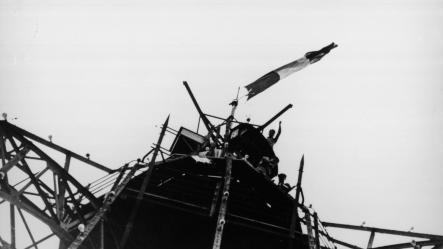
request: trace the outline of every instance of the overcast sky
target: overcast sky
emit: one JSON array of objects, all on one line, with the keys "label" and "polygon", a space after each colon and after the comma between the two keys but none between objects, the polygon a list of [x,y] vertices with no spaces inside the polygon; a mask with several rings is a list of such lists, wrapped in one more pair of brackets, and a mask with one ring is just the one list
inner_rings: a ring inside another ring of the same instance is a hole
[{"label": "overcast sky", "polygon": [[[92,159],[116,169],[125,162],[142,156],[157,139],[160,124],[171,113],[171,127],[178,129],[181,125],[195,130],[198,119],[197,114],[182,84],[182,80],[187,80],[205,112],[226,117],[230,110],[228,104],[235,96],[238,87],[244,86],[270,71],[334,41],[339,46],[317,63],[283,80],[247,102],[243,100],[238,108],[237,119],[244,121],[247,117],[260,125],[290,102],[295,107],[281,117],[283,133],[275,148],[280,160],[280,170],[288,175],[289,181],[295,184],[299,160],[305,154],[305,170],[303,186],[307,204],[311,203],[323,220],[360,225],[365,220],[367,225],[406,230],[414,225],[414,231],[443,234],[443,48],[443,1],[433,0],[358,1],[354,0],[264,1],[142,1],[90,0],[86,1],[0,0],[0,112],[6,112],[11,122],[44,137],[52,134],[54,142],[83,154],[90,153]],[[339,233],[331,229],[330,233],[346,238],[361,246],[366,246],[368,236],[357,236]],[[83,170],[77,177],[87,179],[96,177]],[[1,231],[7,231],[7,224],[0,222]],[[7,216],[7,209],[1,208],[1,217]],[[375,244],[383,242],[376,237]]]}]

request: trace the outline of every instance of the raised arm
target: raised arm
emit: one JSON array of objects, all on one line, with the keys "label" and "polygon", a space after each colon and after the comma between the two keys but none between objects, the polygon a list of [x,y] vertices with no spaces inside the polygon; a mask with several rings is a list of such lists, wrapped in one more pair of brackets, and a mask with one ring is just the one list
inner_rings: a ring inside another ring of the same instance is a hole
[{"label": "raised arm", "polygon": [[277,134],[274,141],[277,142],[277,140],[278,140],[281,133],[281,120],[279,123],[279,126]]}]

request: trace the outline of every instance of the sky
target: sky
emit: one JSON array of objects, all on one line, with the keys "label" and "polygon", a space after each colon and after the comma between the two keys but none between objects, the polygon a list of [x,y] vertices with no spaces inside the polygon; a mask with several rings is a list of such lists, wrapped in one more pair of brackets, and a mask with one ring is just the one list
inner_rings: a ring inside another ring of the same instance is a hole
[{"label": "sky", "polygon": [[[230,111],[229,104],[236,95],[238,87],[243,87],[270,71],[332,42],[339,46],[320,61],[288,77],[247,102],[242,98],[235,117],[242,122],[251,117],[251,123],[262,124],[290,102],[295,106],[278,120],[282,122],[282,136],[274,148],[280,159],[280,171],[287,173],[289,182],[296,183],[299,160],[305,155],[303,186],[307,204],[312,204],[322,220],[359,225],[365,220],[366,225],[403,230],[443,234],[443,166],[443,48],[443,30],[443,2],[436,0],[385,0],[361,1],[357,0],[265,1],[177,1],[96,0],[84,1],[58,0],[0,0],[0,112],[6,112],[11,122],[43,137],[52,135],[54,142],[82,154],[91,153],[91,159],[115,169],[128,161],[143,156],[157,139],[159,127],[170,113],[170,126],[177,129],[181,126],[196,130],[198,115],[181,81],[187,81],[205,112],[226,118]],[[361,246],[366,246],[369,234],[345,233],[330,229],[330,233]],[[92,177],[87,169],[83,169],[75,176],[80,179]],[[7,209],[0,207],[0,217],[7,217]],[[5,222],[0,222],[0,231],[8,231]],[[374,245],[385,240],[376,236]]]}]

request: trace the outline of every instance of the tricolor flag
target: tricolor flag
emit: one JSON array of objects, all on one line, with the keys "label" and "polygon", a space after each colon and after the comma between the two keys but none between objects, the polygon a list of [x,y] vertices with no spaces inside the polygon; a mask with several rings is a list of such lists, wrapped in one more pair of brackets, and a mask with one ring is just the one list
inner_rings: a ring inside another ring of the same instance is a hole
[{"label": "tricolor flag", "polygon": [[249,85],[245,86],[248,92],[248,100],[258,94],[265,90],[282,79],[285,78],[291,74],[304,68],[310,64],[312,64],[318,61],[325,55],[329,53],[329,51],[338,46],[334,43],[331,44],[319,50],[306,53],[304,57],[301,58],[283,66],[263,76]]}]

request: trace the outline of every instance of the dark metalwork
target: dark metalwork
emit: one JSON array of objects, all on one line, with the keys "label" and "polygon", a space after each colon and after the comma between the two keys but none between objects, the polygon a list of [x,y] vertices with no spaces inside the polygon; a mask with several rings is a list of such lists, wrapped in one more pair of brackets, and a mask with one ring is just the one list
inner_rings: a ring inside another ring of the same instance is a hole
[{"label": "dark metalwork", "polygon": [[211,217],[215,214],[216,206],[218,202],[220,193],[221,184],[220,180],[219,182],[217,182],[213,197],[209,213],[209,217],[210,215]]},{"label": "dark metalwork", "polygon": [[[100,221],[101,227],[100,226],[101,232],[100,236],[103,238],[104,229],[103,226],[103,219],[108,209],[111,205],[117,198],[126,186],[135,173],[139,168],[140,164],[136,164],[125,177],[123,181],[120,181],[125,173],[124,169],[128,167],[125,165],[117,178],[118,182],[116,181],[113,186],[104,199],[103,204],[96,214],[89,220],[85,228],[84,232],[78,234],[78,235],[68,248],[69,249],[75,249],[79,248],[84,241]],[[104,241],[102,238],[100,241],[100,246],[104,248]]]},{"label": "dark metalwork", "polygon": [[8,128],[14,130],[14,132],[21,134],[24,136],[36,141],[42,144],[60,152],[67,154],[78,160],[88,164],[96,168],[104,171],[110,174],[113,170],[96,162],[95,162],[80,155],[71,151],[56,144],[51,142],[23,129],[13,125],[12,124],[5,121],[0,121],[1,124],[2,122],[2,126],[6,124],[7,124]]},{"label": "dark metalwork", "polygon": [[[205,114],[208,118],[209,117],[225,121],[228,119],[224,118],[213,115],[205,113],[204,116]],[[232,123],[241,124],[245,122],[240,122],[235,120],[231,120]],[[248,123],[251,125],[255,127],[260,127],[260,125]]]},{"label": "dark metalwork", "polygon": [[190,96],[193,103],[199,114],[199,115],[203,122],[210,136],[217,145],[221,146],[221,144],[223,140],[223,139],[219,133],[217,133],[215,128],[212,124],[207,118],[206,116],[201,109],[192,92],[187,82],[185,81],[183,81],[183,83]]},{"label": "dark metalwork", "polygon": [[370,237],[368,242],[367,249],[368,249],[372,248],[373,240],[374,242],[375,232],[373,231],[371,231]]},{"label": "dark metalwork", "polygon": [[21,210],[19,208],[17,209],[24,224],[26,229],[35,249],[38,249],[36,242],[32,233]]},{"label": "dark metalwork", "polygon": [[7,200],[9,202],[26,211],[41,221],[48,225],[55,234],[62,239],[66,240],[70,240],[71,236],[63,229],[50,217],[46,214],[37,206],[31,201],[23,195],[18,194],[17,190],[16,190],[11,186],[7,186],[8,192],[4,191],[0,191],[0,197]]},{"label": "dark metalwork", "polygon": [[397,249],[412,248],[416,248],[426,246],[441,246],[442,243],[443,245],[443,240],[439,240],[431,239],[433,240],[429,240],[417,241],[413,243],[410,242],[397,244],[390,245],[377,247],[373,247],[373,249]]},{"label": "dark metalwork", "polygon": [[[202,120],[211,138],[219,149],[223,148],[222,156],[206,156],[202,153],[195,155],[209,139],[203,138],[192,152],[179,152],[166,159],[169,151],[160,146],[166,131],[178,136],[178,132],[168,127],[169,115],[162,127],[158,141],[147,154],[132,167],[127,164],[117,170],[112,170],[39,137],[4,121],[0,121],[0,149],[2,162],[0,184],[0,196],[10,203],[11,244],[0,239],[1,244],[16,248],[15,228],[15,206],[33,244],[27,247],[38,249],[38,244],[55,235],[60,238],[60,249],[97,248],[135,248],[148,241],[155,247],[174,248],[173,243],[168,244],[167,238],[178,237],[187,244],[185,248],[208,248],[212,242],[212,249],[229,248],[247,248],[243,244],[258,240],[254,248],[283,248],[316,249],[335,248],[335,243],[354,249],[362,248],[330,237],[324,226],[372,232],[366,249],[400,249],[413,247],[418,249],[422,246],[435,246],[431,249],[442,249],[443,236],[333,223],[321,222],[317,214],[304,206],[303,192],[301,187],[305,156],[301,158],[295,198],[291,197],[257,172],[252,165],[234,156],[235,148],[230,146],[231,126],[235,122],[234,115],[238,102],[238,96],[232,103],[231,115],[226,119],[203,113],[187,83],[183,82],[199,114],[198,131]],[[84,186],[68,172],[73,158],[110,174],[90,184]],[[426,238],[426,240],[372,248],[375,232],[402,236]],[[23,214],[22,209],[49,226],[53,233],[36,241]],[[28,179],[14,183],[8,182],[8,174],[16,171],[24,172]],[[40,145],[61,153],[65,156],[64,163],[56,162]],[[262,131],[291,107],[291,103],[267,122],[257,128]],[[199,222],[187,238],[180,230],[195,221]],[[214,126],[207,117],[224,120],[221,124]],[[51,183],[44,182],[46,172],[52,173]],[[220,135],[219,127],[226,126],[224,137]],[[194,241],[194,236],[207,236],[202,241]],[[40,164],[39,172],[32,163],[38,160]],[[213,227],[216,213],[218,214],[214,232]],[[151,160],[145,164],[145,160],[152,153]],[[300,210],[305,214],[304,218],[299,217]],[[156,162],[159,152],[162,159]],[[303,223],[306,227],[306,234],[302,229]],[[36,195],[40,202],[34,202]],[[136,175],[146,167],[146,171]],[[186,217],[182,211],[188,212]],[[164,225],[163,229],[156,229]]]},{"label": "dark metalwork", "polygon": [[15,213],[15,209],[13,204],[10,204],[10,223],[11,243],[10,243],[12,248],[16,248],[16,230]]},{"label": "dark metalwork", "polygon": [[121,239],[120,248],[124,249],[132,229],[132,225],[139,209],[141,201],[146,190],[155,165],[155,161],[159,151],[160,151],[160,147],[167,127],[169,122],[169,114],[163,126],[156,146],[154,150],[153,155],[150,162],[149,161],[148,169],[145,174],[142,184],[137,195],[136,202],[129,217],[128,221],[126,225],[125,230]]},{"label": "dark metalwork", "polygon": [[356,230],[367,231],[371,232],[387,234],[403,236],[410,237],[423,238],[439,240],[443,240],[443,236],[431,234],[419,233],[412,232],[387,229],[372,227],[360,226],[344,224],[328,222],[322,222],[323,225],[327,227],[331,227],[347,229]]},{"label": "dark metalwork", "polygon": [[319,228],[319,224],[317,212],[314,212],[314,225],[315,237],[315,241],[316,249],[321,249],[320,247],[320,243]]},{"label": "dark metalwork", "polygon": [[28,249],[32,247],[34,247],[39,244],[45,241],[55,235],[55,233],[52,233],[48,235],[39,240],[32,244],[24,248],[24,249]]},{"label": "dark metalwork", "polygon": [[105,236],[104,232],[105,233],[104,221],[105,220],[101,219],[100,224],[100,249],[105,249]]},{"label": "dark metalwork", "polygon": [[212,248],[214,249],[218,249],[221,247],[221,243],[223,232],[224,226],[226,222],[226,215],[229,195],[231,179],[232,167],[232,156],[228,153],[226,156],[226,168],[223,187],[221,200],[217,222],[213,246]]},{"label": "dark metalwork", "polygon": [[312,228],[311,215],[308,209],[304,207],[303,208],[304,213],[305,211],[305,216],[307,231],[308,240],[309,248],[311,249],[315,249],[316,247],[316,245],[314,240]]},{"label": "dark metalwork", "polygon": [[[22,209],[48,226],[63,244],[72,241],[73,237],[68,231],[81,221],[86,221],[89,214],[83,214],[82,198],[86,197],[90,204],[97,209],[101,204],[91,192],[68,173],[71,158],[75,158],[81,162],[105,172],[112,172],[112,170],[91,160],[85,158],[73,152],[24,130],[5,121],[0,121],[0,153],[2,164],[0,170],[5,177],[0,180],[0,196],[3,200],[0,204],[7,200],[11,205],[11,210],[17,207],[21,220],[33,243],[30,247],[36,248],[42,240],[37,240],[32,232],[32,227],[27,222]],[[16,174],[17,170],[23,173],[28,177],[20,182],[8,182],[8,174]],[[46,153],[64,153],[65,159],[63,167]],[[44,182],[41,177],[45,174],[50,174],[51,182]],[[15,236],[11,236],[11,244],[15,246]],[[11,224],[11,230],[15,228],[15,224]],[[45,146],[45,151],[38,146]],[[15,223],[15,217],[11,222]],[[36,195],[40,200],[35,199]],[[41,165],[46,165],[42,169]],[[35,172],[39,167],[39,171]]]},{"label": "dark metalwork", "polygon": [[[300,163],[299,170],[298,178],[296,186],[296,192],[295,197],[293,203],[293,209],[291,221],[290,226],[290,236],[292,237],[296,228],[297,221],[299,220],[298,211],[300,194],[301,192],[301,185],[303,172],[304,164],[304,155],[303,155]],[[290,249],[292,245],[291,246],[292,241],[291,243],[290,241]]]},{"label": "dark metalwork", "polygon": [[283,114],[288,110],[294,106],[292,104],[288,104],[285,108],[283,108],[280,112],[275,115],[269,120],[265,123],[259,127],[259,130],[263,130],[270,124],[279,117]]}]

